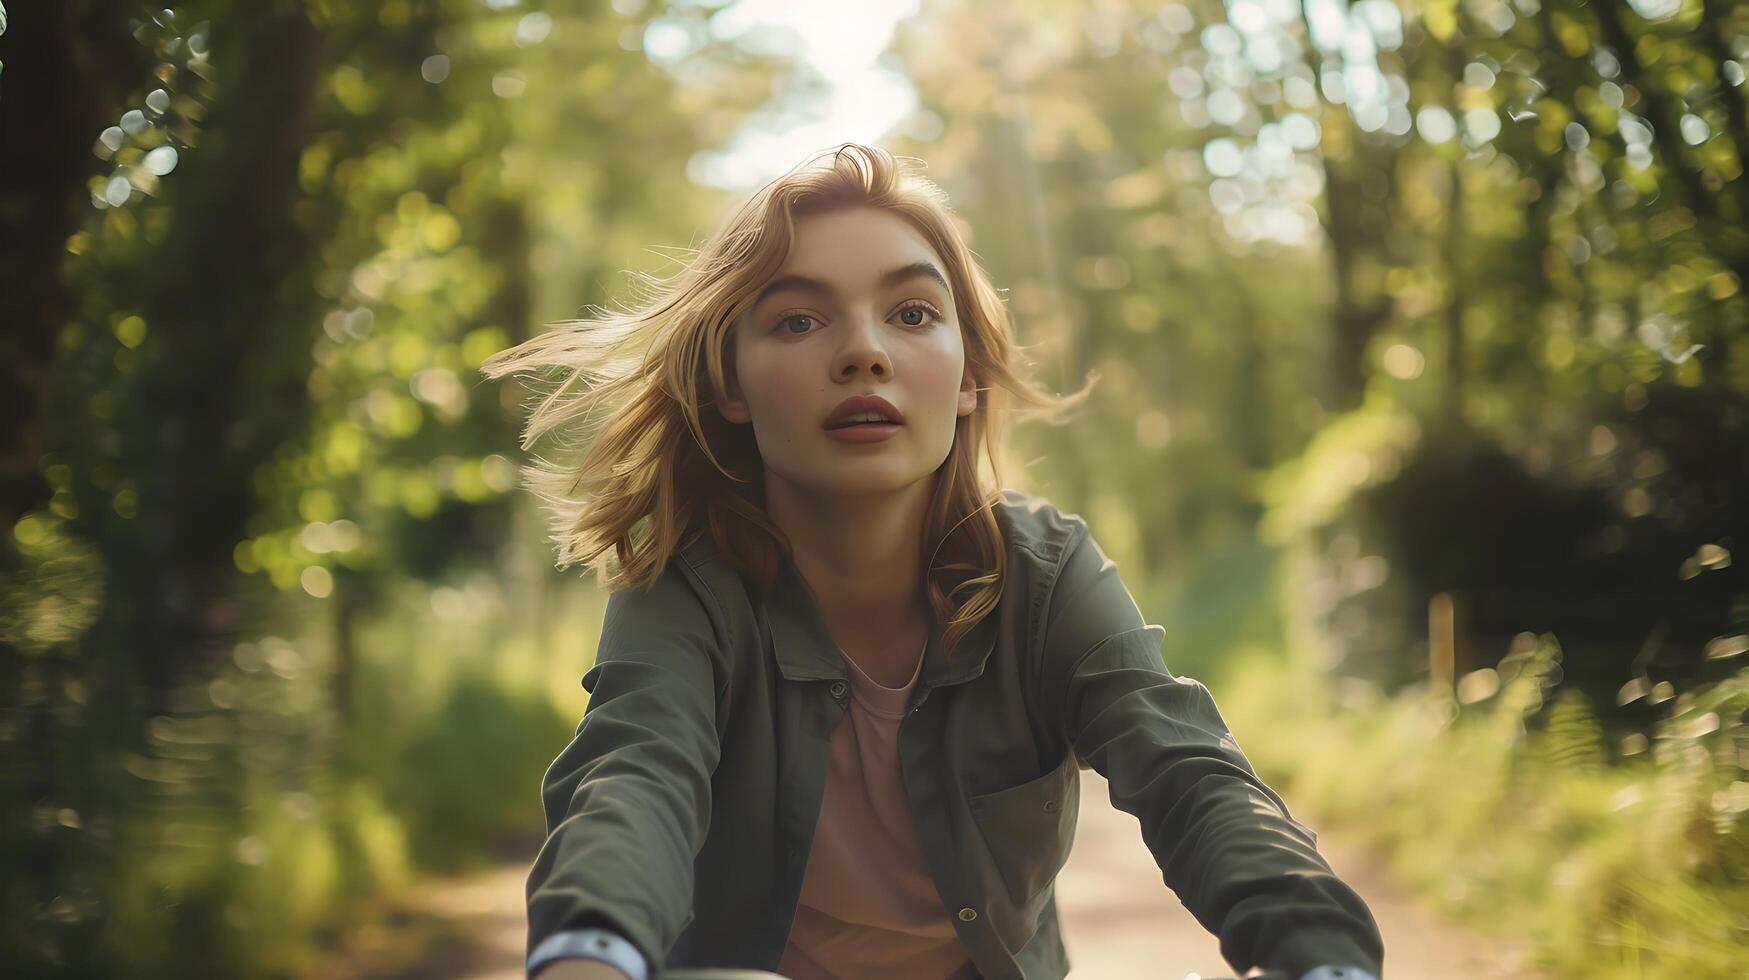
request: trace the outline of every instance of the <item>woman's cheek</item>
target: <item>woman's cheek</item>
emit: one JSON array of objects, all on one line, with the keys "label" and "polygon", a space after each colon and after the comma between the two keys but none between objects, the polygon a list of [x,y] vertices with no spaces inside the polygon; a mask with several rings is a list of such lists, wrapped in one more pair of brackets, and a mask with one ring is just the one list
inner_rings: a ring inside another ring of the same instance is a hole
[{"label": "woman's cheek", "polygon": [[760,414],[769,415],[778,420],[797,419],[805,409],[806,386],[793,370],[786,370],[783,365],[764,359],[756,359],[744,376],[750,394],[756,391]]}]

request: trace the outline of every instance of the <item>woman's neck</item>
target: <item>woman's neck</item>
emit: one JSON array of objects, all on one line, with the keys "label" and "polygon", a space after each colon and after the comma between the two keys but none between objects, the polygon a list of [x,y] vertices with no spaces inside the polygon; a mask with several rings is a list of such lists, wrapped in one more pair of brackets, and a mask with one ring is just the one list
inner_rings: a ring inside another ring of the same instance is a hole
[{"label": "woman's neck", "polygon": [[829,628],[846,653],[867,669],[863,655],[878,663],[915,642],[919,649],[927,633],[930,611],[922,573],[923,551],[922,532],[932,481],[922,481],[889,494],[819,496],[800,492],[767,473],[765,500],[768,515],[790,540],[796,567],[814,593]]}]

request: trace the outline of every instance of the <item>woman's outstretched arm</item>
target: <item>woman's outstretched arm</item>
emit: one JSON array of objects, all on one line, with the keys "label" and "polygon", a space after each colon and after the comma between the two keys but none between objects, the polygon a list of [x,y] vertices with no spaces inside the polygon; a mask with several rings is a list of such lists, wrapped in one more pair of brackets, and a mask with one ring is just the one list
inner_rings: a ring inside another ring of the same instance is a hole
[{"label": "woman's outstretched arm", "polygon": [[625,937],[644,955],[652,975],[692,917],[694,859],[706,838],[712,813],[711,779],[719,760],[718,695],[726,674],[722,645],[702,599],[690,588],[677,555],[649,591],[625,588],[609,596],[596,661],[581,681],[591,697],[575,736],[546,771],[542,790],[548,835],[527,880],[529,952],[560,931],[586,927],[606,928]]},{"label": "woman's outstretched arm", "polygon": [[1062,732],[1077,755],[1108,780],[1112,805],[1138,818],[1143,839],[1163,873],[1164,880],[1204,928],[1219,938],[1222,954],[1241,974],[1257,966],[1297,979],[1319,966],[1357,967],[1379,975],[1384,949],[1377,925],[1361,896],[1337,877],[1315,848],[1316,834],[1292,818],[1281,798],[1257,776],[1221,717],[1206,685],[1171,673],[1161,661],[1162,626],[1146,624],[1135,601],[1079,517],[1065,518],[1075,526],[1046,606],[1042,641],[1045,690],[1056,694]]}]

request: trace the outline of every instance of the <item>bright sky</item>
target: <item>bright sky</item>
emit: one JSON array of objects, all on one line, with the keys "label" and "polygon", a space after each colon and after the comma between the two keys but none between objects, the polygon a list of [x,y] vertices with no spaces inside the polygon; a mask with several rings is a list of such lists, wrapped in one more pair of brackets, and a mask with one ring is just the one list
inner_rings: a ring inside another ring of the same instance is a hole
[{"label": "bright sky", "polygon": [[[801,73],[815,76],[822,100],[805,99],[768,107],[757,114],[723,152],[704,154],[692,164],[692,177],[701,183],[737,191],[748,191],[789,170],[813,152],[847,141],[876,143],[917,108],[916,93],[906,78],[876,62],[892,38],[896,23],[917,13],[920,0],[811,0],[741,0],[713,14],[709,21],[711,34],[761,51],[793,53]],[[646,49],[657,61],[692,47],[683,29],[673,32],[654,24],[645,36]],[[807,79],[794,79],[808,89]]]}]

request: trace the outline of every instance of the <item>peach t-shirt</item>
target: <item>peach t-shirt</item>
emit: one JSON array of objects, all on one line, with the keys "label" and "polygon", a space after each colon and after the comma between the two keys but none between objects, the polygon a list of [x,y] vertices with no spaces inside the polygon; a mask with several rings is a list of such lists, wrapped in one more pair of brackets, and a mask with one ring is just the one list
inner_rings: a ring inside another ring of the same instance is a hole
[{"label": "peach t-shirt", "polygon": [[777,972],[795,980],[835,980],[839,978],[888,977],[922,980],[973,980],[980,976],[958,937],[949,912],[943,905],[917,844],[909,797],[902,780],[898,756],[898,729],[921,670],[921,650],[911,678],[902,688],[882,687],[848,658],[851,705],[830,736],[824,796],[792,929]]}]

